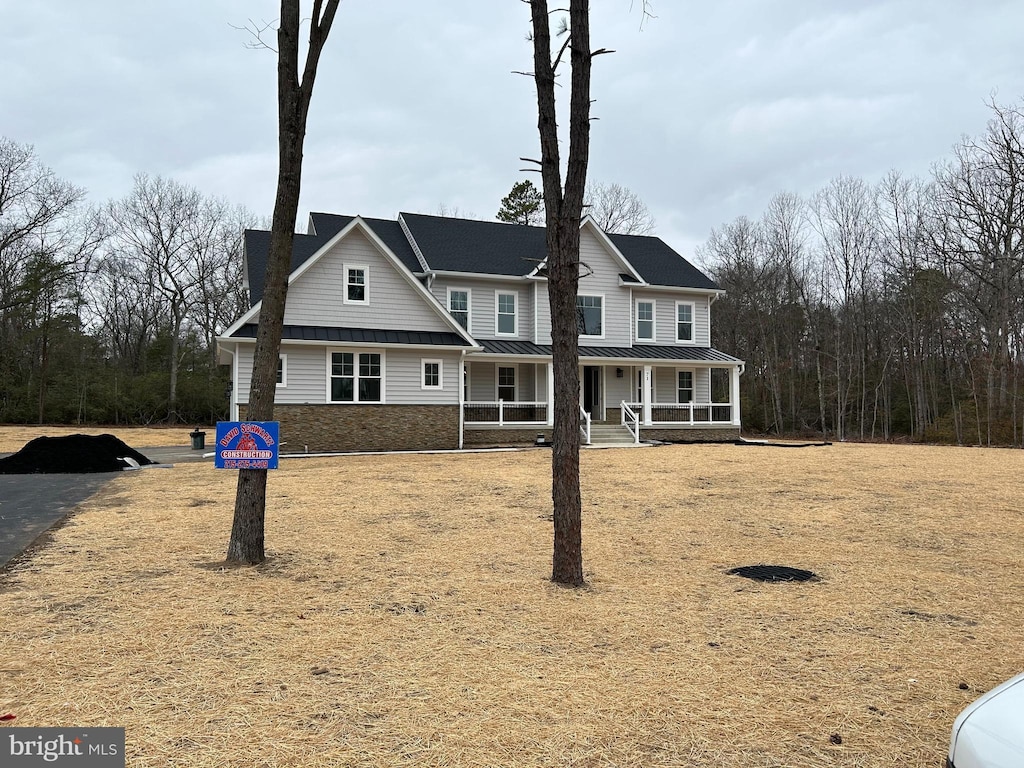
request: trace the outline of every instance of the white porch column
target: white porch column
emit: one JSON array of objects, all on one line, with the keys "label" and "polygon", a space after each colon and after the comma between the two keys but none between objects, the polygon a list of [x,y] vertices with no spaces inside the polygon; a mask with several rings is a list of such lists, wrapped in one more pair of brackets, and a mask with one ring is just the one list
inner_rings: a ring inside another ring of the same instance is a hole
[{"label": "white porch column", "polygon": [[552,426],[554,422],[554,392],[553,369],[553,363],[549,362],[546,366],[546,373],[547,405],[546,409],[547,419],[547,425]]},{"label": "white porch column", "polygon": [[652,365],[643,365],[642,388],[642,418],[644,426],[650,426],[652,423],[652,393],[653,389],[652,382]]},{"label": "white porch column", "polygon": [[732,375],[730,385],[730,398],[732,413],[732,424],[739,427],[741,423],[740,418],[740,367],[735,365],[732,369]]}]

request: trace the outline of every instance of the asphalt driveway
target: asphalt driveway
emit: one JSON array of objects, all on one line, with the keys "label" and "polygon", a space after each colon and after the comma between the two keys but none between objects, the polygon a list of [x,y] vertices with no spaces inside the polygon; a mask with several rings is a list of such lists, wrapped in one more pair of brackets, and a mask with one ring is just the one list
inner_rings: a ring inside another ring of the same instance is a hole
[{"label": "asphalt driveway", "polygon": [[[0,475],[0,569],[31,545],[37,538],[62,520],[79,504],[101,489],[111,479],[121,476],[120,472],[113,473]],[[152,460],[166,464],[203,460],[201,452],[192,452],[188,448],[162,447],[137,449]],[[159,469],[143,471],[165,471]]]}]

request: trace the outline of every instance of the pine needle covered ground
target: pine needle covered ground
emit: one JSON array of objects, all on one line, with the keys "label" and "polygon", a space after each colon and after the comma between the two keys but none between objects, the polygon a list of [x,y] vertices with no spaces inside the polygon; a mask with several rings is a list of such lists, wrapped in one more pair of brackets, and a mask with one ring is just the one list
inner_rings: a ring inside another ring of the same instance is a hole
[{"label": "pine needle covered ground", "polygon": [[[270,480],[267,564],[258,568],[224,569],[236,474],[199,463],[126,474],[85,504],[47,547],[0,577],[0,713],[13,713],[19,726],[126,726],[130,766],[694,766],[934,766],[942,761],[954,715],[982,692],[1024,669],[1023,522],[1020,501],[1024,451],[857,445],[788,449],[728,446],[590,450],[582,454],[586,590],[559,589],[550,582],[549,452],[285,460]],[[728,568],[758,562],[813,569],[820,582],[765,585],[725,574]]]},{"label": "pine needle covered ground", "polygon": [[[0,453],[13,453],[19,451],[26,443],[38,437],[59,437],[75,434],[113,434],[133,448],[167,446],[188,446],[190,442],[189,434],[195,427],[172,427],[160,428],[108,426],[102,427],[83,425],[78,427],[41,425],[0,426]],[[207,432],[207,441],[213,442],[215,427],[199,427]]]}]

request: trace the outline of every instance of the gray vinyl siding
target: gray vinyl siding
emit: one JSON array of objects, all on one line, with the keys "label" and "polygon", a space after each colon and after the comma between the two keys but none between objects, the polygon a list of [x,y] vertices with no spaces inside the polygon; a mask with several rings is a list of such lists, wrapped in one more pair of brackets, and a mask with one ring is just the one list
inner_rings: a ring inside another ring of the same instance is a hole
[{"label": "gray vinyl siding", "polygon": [[634,340],[634,345],[653,344],[663,345],[676,344],[676,302],[685,301],[692,303],[694,307],[694,340],[691,344],[697,346],[710,346],[710,297],[706,295],[681,292],[653,292],[633,289],[633,309],[631,314],[632,334],[635,338],[635,307],[637,302],[642,300],[655,302],[655,342]]},{"label": "gray vinyl siding", "polygon": [[535,373],[535,367],[532,363],[474,361],[469,362],[470,392],[469,401],[474,402],[497,402],[497,367],[516,367],[516,396],[518,401],[527,402],[545,401],[546,397],[546,389],[541,389],[538,396],[538,378],[543,386],[544,372]]},{"label": "gray vinyl siding", "polygon": [[[633,402],[633,389],[636,376],[634,367],[616,366],[607,366],[605,375],[606,391],[606,408],[618,408],[623,400]],[[616,374],[617,370],[623,370],[623,375],[620,379]]]},{"label": "gray vinyl siding", "polygon": [[[432,331],[451,331],[450,325],[428,305],[429,300],[398,271],[398,267],[386,257],[360,231],[353,231],[290,285],[285,314],[285,324]],[[345,264],[368,266],[367,287],[369,305],[343,303]]]},{"label": "gray vinyl siding", "polygon": [[629,346],[631,342],[630,322],[631,314],[629,289],[619,285],[619,274],[625,271],[587,226],[581,228],[580,251],[580,260],[587,266],[580,269],[593,272],[579,279],[578,294],[603,295],[604,321],[604,339],[580,338],[580,344],[584,346]]},{"label": "gray vinyl siding", "polygon": [[[386,403],[391,404],[458,404],[461,384],[460,355],[456,352],[449,351],[436,353],[428,349],[406,350],[386,349],[385,380]],[[421,388],[422,374],[422,360],[442,360],[442,376],[443,390],[425,390]]]},{"label": "gray vinyl siding", "polygon": [[496,386],[496,364],[489,362],[474,362],[469,363],[470,393],[469,400],[475,402],[491,402],[495,400]]},{"label": "gray vinyl siding", "polygon": [[[415,350],[311,346],[290,346],[284,345],[281,352],[287,355],[286,370],[286,386],[277,386],[275,402],[283,404],[320,404],[328,402],[330,351],[362,351],[379,352],[383,355],[385,398],[385,404],[458,404],[461,383],[460,353],[449,350],[413,349]],[[238,380],[234,383],[238,403],[247,403],[249,399],[254,345],[238,345]],[[421,366],[424,359],[441,360],[443,390],[421,389]]]},{"label": "gray vinyl siding", "polygon": [[677,370],[691,370],[694,374],[694,402],[705,403],[710,401],[710,368],[695,368],[680,366],[679,368],[673,367],[655,367],[654,372],[654,385],[655,389],[653,403],[676,403],[678,395],[677,390]]},{"label": "gray vinyl siding", "polygon": [[[281,351],[286,357],[285,386],[277,385],[274,402],[286,404],[325,403],[325,354],[322,347],[298,347],[283,345]],[[238,402],[247,404],[249,397],[255,344],[239,344],[238,349],[238,381],[234,382]]]},{"label": "gray vinyl siding", "polygon": [[535,294],[536,316],[535,322],[536,328],[536,337],[533,341],[539,344],[551,344],[551,324],[547,282],[537,281],[534,287]]},{"label": "gray vinyl siding", "polygon": [[528,283],[510,281],[506,283],[493,280],[474,280],[470,278],[448,278],[443,276],[435,279],[431,288],[432,295],[447,309],[447,288],[470,291],[470,333],[476,338],[498,338],[496,332],[496,293],[512,293],[516,295],[517,331],[517,336],[503,336],[499,338],[533,340],[533,324],[534,320],[532,286]]}]

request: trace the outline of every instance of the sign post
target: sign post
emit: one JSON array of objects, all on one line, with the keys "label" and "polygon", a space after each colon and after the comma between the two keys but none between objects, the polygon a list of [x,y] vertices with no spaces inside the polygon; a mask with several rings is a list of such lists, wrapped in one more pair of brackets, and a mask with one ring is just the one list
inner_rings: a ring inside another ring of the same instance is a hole
[{"label": "sign post", "polygon": [[218,422],[216,429],[215,467],[223,469],[277,469],[279,454],[279,422],[273,421],[268,422],[241,421],[237,422]]}]

